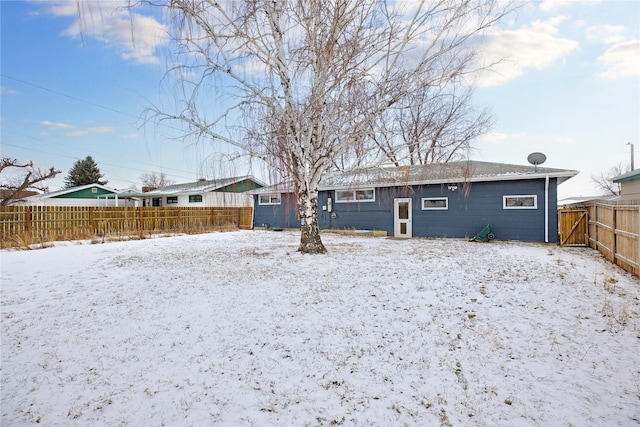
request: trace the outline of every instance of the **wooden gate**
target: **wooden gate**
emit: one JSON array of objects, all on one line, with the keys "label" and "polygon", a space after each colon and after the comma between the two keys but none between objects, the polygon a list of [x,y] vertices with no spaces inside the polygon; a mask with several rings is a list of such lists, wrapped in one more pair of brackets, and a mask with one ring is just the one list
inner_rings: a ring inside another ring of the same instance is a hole
[{"label": "wooden gate", "polygon": [[563,209],[559,211],[560,235],[560,244],[568,246],[589,246],[588,223],[588,210],[585,208],[579,208],[577,209]]}]

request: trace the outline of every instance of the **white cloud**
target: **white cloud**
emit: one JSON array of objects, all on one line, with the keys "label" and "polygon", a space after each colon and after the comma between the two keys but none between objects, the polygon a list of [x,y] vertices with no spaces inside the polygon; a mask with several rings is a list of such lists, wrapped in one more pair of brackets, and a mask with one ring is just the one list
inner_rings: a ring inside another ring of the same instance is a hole
[{"label": "white cloud", "polygon": [[142,15],[127,7],[129,1],[100,1],[82,0],[77,2],[63,0],[47,3],[46,12],[56,16],[75,17],[74,22],[64,31],[65,35],[72,37],[91,37],[101,41],[107,46],[120,50],[123,59],[141,63],[156,63],[160,61],[156,54],[157,49],[168,44],[167,27],[151,17]]},{"label": "white cloud", "polygon": [[596,41],[601,42],[607,44],[611,44],[621,42],[625,40],[624,34],[625,28],[621,26],[605,25],[593,25],[595,26],[590,26],[585,29],[585,33],[587,40],[592,41]]},{"label": "white cloud", "polygon": [[481,141],[489,143],[497,143],[501,142],[510,138],[511,137],[507,134],[503,133],[494,131],[486,133],[478,138]]},{"label": "white cloud", "polygon": [[579,42],[561,37],[560,38],[558,26],[567,18],[563,16],[557,16],[544,21],[537,20],[530,25],[515,30],[497,31],[487,36],[486,42],[482,48],[482,60],[484,65],[495,64],[489,71],[482,72],[477,83],[481,86],[493,86],[503,84],[524,74],[529,69],[545,69],[564,58],[579,47]]},{"label": "white cloud", "polygon": [[0,94],[13,95],[18,93],[18,92],[5,86],[0,86]]},{"label": "white cloud", "polygon": [[512,141],[523,140],[528,137],[527,132],[507,133],[495,131],[491,131],[479,137],[478,140],[485,143],[494,144],[500,144],[506,142]]},{"label": "white cloud", "polygon": [[575,142],[574,138],[573,138],[569,136],[556,136],[555,139],[557,142],[567,144],[572,144]]},{"label": "white cloud", "polygon": [[110,127],[95,127],[93,128],[89,128],[65,133],[65,136],[75,137],[79,137],[84,136],[91,134],[99,134],[110,133],[114,132],[114,129]]},{"label": "white cloud", "polygon": [[59,123],[48,121],[44,120],[46,121],[41,121],[40,124],[47,127],[51,129],[71,129],[75,127],[75,126],[69,124],[63,123]]},{"label": "white cloud", "polygon": [[617,43],[611,46],[602,56],[598,57],[598,61],[602,62],[606,66],[606,70],[599,75],[608,79],[614,79],[626,77],[640,77],[640,40],[632,40]]},{"label": "white cloud", "polygon": [[[584,0],[543,0],[540,4],[540,10],[544,12],[555,12],[558,10],[567,8],[575,6],[583,6],[585,2]],[[598,3],[598,0],[590,0],[590,3]]]}]

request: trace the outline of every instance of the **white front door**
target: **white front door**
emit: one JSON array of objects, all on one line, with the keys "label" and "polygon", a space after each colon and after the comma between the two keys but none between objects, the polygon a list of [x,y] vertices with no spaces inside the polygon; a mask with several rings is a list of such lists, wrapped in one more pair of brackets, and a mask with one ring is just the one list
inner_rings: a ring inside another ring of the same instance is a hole
[{"label": "white front door", "polygon": [[399,198],[394,200],[394,237],[405,238],[412,238],[412,198]]}]

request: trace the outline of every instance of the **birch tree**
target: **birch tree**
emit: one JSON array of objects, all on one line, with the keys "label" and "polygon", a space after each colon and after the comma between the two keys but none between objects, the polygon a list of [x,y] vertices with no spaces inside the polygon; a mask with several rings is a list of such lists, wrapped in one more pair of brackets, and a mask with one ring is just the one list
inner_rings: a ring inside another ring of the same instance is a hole
[{"label": "birch tree", "polygon": [[[365,141],[376,123],[399,106],[407,107],[416,92],[443,85],[473,71],[473,43],[475,39],[505,15],[506,10],[493,0],[382,1],[378,0],[171,0],[153,4],[166,7],[172,19],[171,33],[179,58],[172,74],[181,80],[180,108],[172,112],[156,108],[156,117],[186,124],[190,136],[236,147],[263,161],[293,182],[301,224],[300,250],[304,253],[325,253],[318,226],[318,188],[321,176],[353,147],[366,147]],[[228,108],[216,115],[213,110],[226,102]],[[356,154],[364,159],[368,154],[363,152]]]}]

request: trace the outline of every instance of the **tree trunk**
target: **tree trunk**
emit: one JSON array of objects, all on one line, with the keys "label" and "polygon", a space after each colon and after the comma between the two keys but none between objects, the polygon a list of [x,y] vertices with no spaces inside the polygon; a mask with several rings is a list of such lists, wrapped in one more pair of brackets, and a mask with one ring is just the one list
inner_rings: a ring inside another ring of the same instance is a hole
[{"label": "tree trunk", "polygon": [[298,192],[298,205],[300,214],[301,226],[301,235],[300,244],[298,251],[309,254],[323,254],[327,252],[321,240],[317,216],[318,204],[318,194],[317,190],[311,190],[305,186],[300,186]]}]

